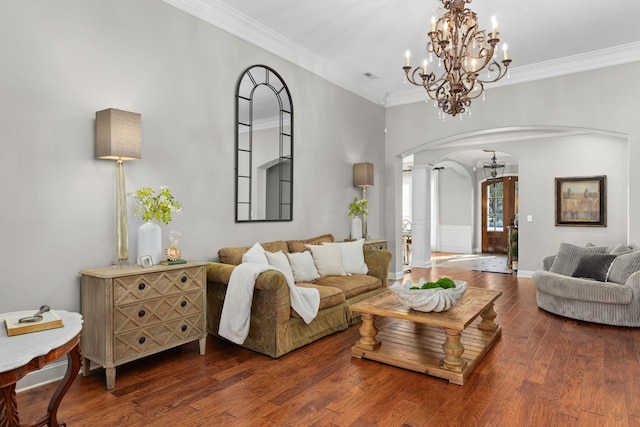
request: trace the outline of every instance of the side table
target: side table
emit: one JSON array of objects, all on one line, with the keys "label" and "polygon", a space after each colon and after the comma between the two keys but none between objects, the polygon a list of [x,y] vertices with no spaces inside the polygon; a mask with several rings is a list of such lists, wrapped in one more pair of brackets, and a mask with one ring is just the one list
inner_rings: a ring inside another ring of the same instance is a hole
[{"label": "side table", "polygon": [[[77,313],[55,310],[63,321],[64,327],[9,337],[4,326],[0,326],[0,427],[19,427],[19,417],[15,389],[16,383],[28,373],[40,369],[45,365],[65,355],[67,356],[67,369],[64,377],[51,399],[48,406],[47,414],[37,421],[28,426],[33,427],[46,425],[55,427],[66,425],[57,421],[57,411],[64,396],[77,376],[81,365],[80,335],[83,321],[81,315]],[[4,324],[4,317],[12,315],[32,315],[37,309],[26,312],[17,312],[0,314],[0,321]]]}]

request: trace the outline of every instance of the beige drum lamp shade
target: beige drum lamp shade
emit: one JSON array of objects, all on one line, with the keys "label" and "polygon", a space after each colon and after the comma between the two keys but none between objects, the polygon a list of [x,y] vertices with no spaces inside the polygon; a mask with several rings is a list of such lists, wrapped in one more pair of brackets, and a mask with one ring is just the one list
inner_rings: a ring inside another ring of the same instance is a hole
[{"label": "beige drum lamp shade", "polygon": [[374,165],[371,163],[365,162],[354,164],[353,169],[353,180],[354,186],[360,187],[373,186],[374,184]]}]

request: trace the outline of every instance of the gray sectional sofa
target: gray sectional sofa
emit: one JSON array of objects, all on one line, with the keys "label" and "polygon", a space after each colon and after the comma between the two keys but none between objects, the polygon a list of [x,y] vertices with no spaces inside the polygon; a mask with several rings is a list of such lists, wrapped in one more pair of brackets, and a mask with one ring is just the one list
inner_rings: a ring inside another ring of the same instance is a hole
[{"label": "gray sectional sofa", "polygon": [[537,305],[543,310],[563,316],[580,320],[610,325],[636,327],[640,326],[640,251],[634,251],[628,246],[620,245],[613,247],[589,245],[583,247],[562,243],[556,255],[546,257],[543,261],[543,270],[534,272],[532,278],[536,288]]}]

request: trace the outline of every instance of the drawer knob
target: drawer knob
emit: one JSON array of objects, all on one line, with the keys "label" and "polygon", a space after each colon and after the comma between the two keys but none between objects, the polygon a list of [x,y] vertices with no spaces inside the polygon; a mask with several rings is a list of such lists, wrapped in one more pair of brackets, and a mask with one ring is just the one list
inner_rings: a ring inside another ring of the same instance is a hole
[{"label": "drawer knob", "polygon": [[138,312],[138,316],[141,317],[145,316],[146,313],[145,310],[141,310]]},{"label": "drawer knob", "polygon": [[181,329],[184,333],[187,329],[187,325],[183,325],[181,328]]},{"label": "drawer knob", "polygon": [[187,281],[187,277],[186,276],[182,276],[181,278],[181,282],[184,283]]},{"label": "drawer knob", "polygon": [[140,337],[138,341],[140,343],[138,344],[143,344],[146,340],[147,339],[143,336],[141,337]]},{"label": "drawer knob", "polygon": [[140,283],[138,286],[139,291],[140,290],[144,290],[146,286],[144,283]]},{"label": "drawer knob", "polygon": [[187,303],[188,302],[183,300],[180,304],[182,308],[186,307]]}]

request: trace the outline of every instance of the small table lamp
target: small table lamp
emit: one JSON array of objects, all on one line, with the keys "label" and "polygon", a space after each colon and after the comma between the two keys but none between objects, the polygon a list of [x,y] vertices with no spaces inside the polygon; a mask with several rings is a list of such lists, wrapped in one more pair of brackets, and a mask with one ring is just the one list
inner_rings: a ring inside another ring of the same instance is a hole
[{"label": "small table lamp", "polygon": [[141,114],[114,109],[107,109],[96,112],[96,158],[101,159],[116,160],[116,220],[117,242],[117,266],[123,268],[127,266],[129,257],[128,248],[128,229],[124,164],[125,160],[141,159]]},{"label": "small table lamp", "polygon": [[[374,164],[366,162],[361,163],[357,163],[353,165],[353,180],[354,186],[361,187],[362,189],[362,194],[361,199],[366,200],[366,186],[374,186]],[[367,215],[363,215],[363,237],[368,238],[367,223]]]}]

